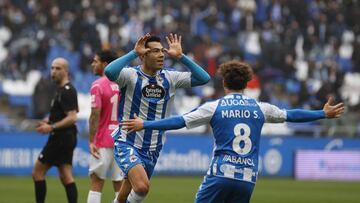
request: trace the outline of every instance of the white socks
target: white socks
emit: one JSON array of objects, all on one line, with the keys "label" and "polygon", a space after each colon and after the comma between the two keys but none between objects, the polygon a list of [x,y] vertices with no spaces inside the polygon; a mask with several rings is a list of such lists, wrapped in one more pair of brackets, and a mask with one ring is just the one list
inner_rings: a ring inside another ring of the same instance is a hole
[{"label": "white socks", "polygon": [[103,193],[94,191],[89,191],[87,201],[87,203],[101,203],[101,194]]},{"label": "white socks", "polygon": [[141,196],[136,193],[132,190],[131,191],[127,199],[127,202],[132,203],[141,203],[145,198],[145,196]]},{"label": "white socks", "polygon": [[119,192],[115,192],[115,197],[112,203],[119,203],[117,199]]},{"label": "white socks", "polygon": [[[100,192],[93,191],[89,191],[88,196],[87,203],[101,203],[101,197],[102,193]],[[132,190],[129,195],[127,199],[127,202],[132,203],[140,203],[144,200],[145,196],[141,196],[136,193]],[[117,191],[115,194],[115,200],[114,198],[113,203],[118,203],[117,199],[118,193]]]}]

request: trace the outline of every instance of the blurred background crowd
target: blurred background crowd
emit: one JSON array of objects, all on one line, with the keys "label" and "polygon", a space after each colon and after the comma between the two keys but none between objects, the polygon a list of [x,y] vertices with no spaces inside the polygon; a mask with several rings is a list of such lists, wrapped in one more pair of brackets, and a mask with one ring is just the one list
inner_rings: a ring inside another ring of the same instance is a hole
[{"label": "blurred background crowd", "polygon": [[[343,118],[300,125],[288,124],[281,128],[290,130],[291,134],[300,134],[359,137],[360,131],[360,1],[353,0],[183,0],[75,0],[0,0],[0,95],[1,101],[0,116],[1,130],[16,130],[21,120],[42,118],[46,115],[54,88],[49,77],[51,59],[60,56],[65,57],[70,61],[72,81],[79,92],[79,102],[83,109],[80,113],[83,129],[86,129],[86,120],[90,111],[89,87],[96,78],[92,73],[90,65],[95,52],[101,49],[113,49],[121,55],[133,49],[134,44],[139,37],[148,32],[159,36],[163,39],[169,32],[183,35],[183,51],[194,58],[212,77],[212,81],[204,87],[185,90],[177,100],[178,104],[173,113],[184,113],[204,101],[223,95],[221,78],[216,77],[217,68],[220,63],[232,59],[240,59],[252,65],[255,72],[253,80],[249,84],[245,93],[262,101],[269,102],[283,108],[297,108],[318,109],[322,107],[328,96],[333,96],[337,102],[342,101],[346,103],[347,111]],[[165,66],[183,70],[183,66],[168,57]],[[277,134],[276,130],[269,129],[265,134]]]}]

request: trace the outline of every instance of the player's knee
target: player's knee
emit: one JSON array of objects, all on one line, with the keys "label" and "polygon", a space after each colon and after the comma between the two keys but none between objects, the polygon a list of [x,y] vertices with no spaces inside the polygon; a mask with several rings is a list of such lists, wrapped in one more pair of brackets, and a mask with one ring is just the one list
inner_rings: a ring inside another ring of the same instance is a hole
[{"label": "player's knee", "polygon": [[34,169],[32,171],[32,176],[33,180],[37,181],[45,179],[44,178],[44,177],[41,172],[38,171]]},{"label": "player's knee", "polygon": [[150,186],[149,182],[144,182],[140,184],[138,184],[133,188],[134,192],[142,196],[146,196],[149,191],[150,187]]},{"label": "player's knee", "polygon": [[74,180],[72,176],[73,175],[61,174],[60,172],[59,177],[60,179],[63,185],[64,185],[74,182]]}]

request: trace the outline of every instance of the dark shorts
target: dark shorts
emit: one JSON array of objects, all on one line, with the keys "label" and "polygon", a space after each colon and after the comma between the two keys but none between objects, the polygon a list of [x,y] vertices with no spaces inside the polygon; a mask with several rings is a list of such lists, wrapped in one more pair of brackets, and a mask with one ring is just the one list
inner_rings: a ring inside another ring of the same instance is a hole
[{"label": "dark shorts", "polygon": [[73,153],[77,143],[76,130],[67,130],[69,131],[55,132],[51,132],[48,140],[38,158],[39,161],[45,164],[52,166],[59,166],[64,164],[68,164],[72,165]]}]

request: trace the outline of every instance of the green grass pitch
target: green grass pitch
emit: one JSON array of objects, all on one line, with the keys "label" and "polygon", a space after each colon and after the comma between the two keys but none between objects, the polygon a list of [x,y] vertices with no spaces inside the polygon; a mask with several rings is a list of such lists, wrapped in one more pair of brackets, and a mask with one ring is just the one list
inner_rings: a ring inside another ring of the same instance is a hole
[{"label": "green grass pitch", "polygon": [[[270,179],[261,177],[255,188],[251,202],[254,203],[343,203],[360,203],[360,182],[326,182],[304,181],[297,181],[290,179]],[[188,203],[193,202],[196,191],[202,180],[202,177],[169,177],[155,176],[151,181],[151,188],[149,194],[144,203]],[[30,203],[35,202],[33,183],[31,177],[8,177],[0,176],[0,203]],[[62,203],[66,202],[65,191],[57,177],[47,177],[47,193],[46,202],[51,203]],[[76,181],[79,193],[79,203],[86,202],[87,195],[89,187],[89,179],[86,177],[76,177]],[[113,198],[112,186],[108,180],[105,185],[102,198],[102,202],[106,203],[110,203]]]}]

